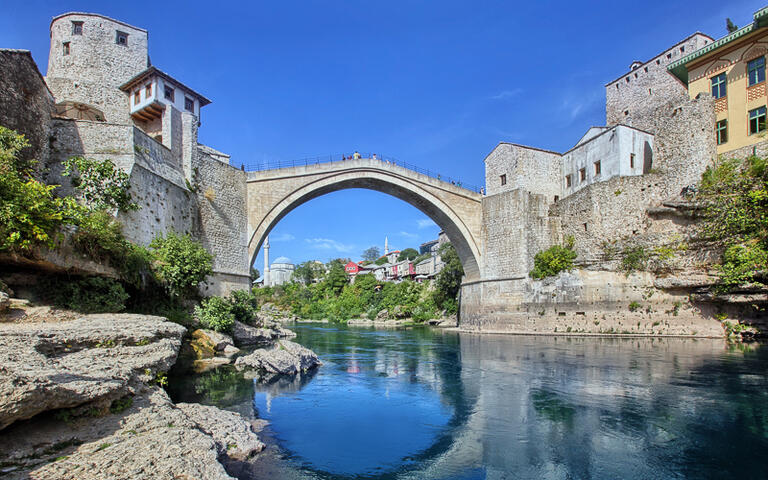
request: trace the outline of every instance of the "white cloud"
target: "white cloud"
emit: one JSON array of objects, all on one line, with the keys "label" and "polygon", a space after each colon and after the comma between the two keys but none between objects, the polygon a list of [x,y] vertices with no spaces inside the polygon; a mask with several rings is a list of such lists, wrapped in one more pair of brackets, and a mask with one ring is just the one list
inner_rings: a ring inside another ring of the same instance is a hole
[{"label": "white cloud", "polygon": [[285,242],[294,240],[295,238],[296,237],[289,233],[282,233],[274,236],[270,236],[270,242]]},{"label": "white cloud", "polygon": [[315,248],[325,250],[334,250],[340,253],[349,253],[355,250],[355,245],[346,244],[336,241],[332,239],[322,238],[306,238],[305,241]]},{"label": "white cloud", "polygon": [[417,225],[419,229],[422,229],[432,227],[437,225],[430,219],[421,219],[417,221]]},{"label": "white cloud", "polygon": [[401,230],[400,235],[404,237],[413,239],[418,238],[418,235],[404,231],[402,231]]},{"label": "white cloud", "polygon": [[504,90],[495,95],[489,97],[493,100],[508,100],[519,95],[524,91],[520,88],[515,88],[510,90]]}]

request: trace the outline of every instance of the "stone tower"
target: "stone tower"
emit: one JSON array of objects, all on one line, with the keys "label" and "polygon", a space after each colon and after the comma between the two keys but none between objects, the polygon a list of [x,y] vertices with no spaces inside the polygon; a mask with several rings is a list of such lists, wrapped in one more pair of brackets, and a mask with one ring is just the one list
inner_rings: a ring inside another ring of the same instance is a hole
[{"label": "stone tower", "polygon": [[267,236],[265,240],[263,248],[264,248],[264,262],[263,285],[266,286],[270,286],[270,280],[269,275],[270,277],[269,251],[270,247],[269,240],[269,236]]},{"label": "stone tower", "polygon": [[389,252],[388,241],[388,237],[385,236],[384,253],[384,255],[387,255]]},{"label": "stone tower", "polygon": [[125,124],[131,123],[125,95],[118,87],[146,69],[149,65],[148,54],[148,35],[147,31],[101,15],[89,13],[66,13],[53,18],[50,27],[50,50],[46,82],[57,102],[72,101],[92,106],[104,113],[106,122]]}]

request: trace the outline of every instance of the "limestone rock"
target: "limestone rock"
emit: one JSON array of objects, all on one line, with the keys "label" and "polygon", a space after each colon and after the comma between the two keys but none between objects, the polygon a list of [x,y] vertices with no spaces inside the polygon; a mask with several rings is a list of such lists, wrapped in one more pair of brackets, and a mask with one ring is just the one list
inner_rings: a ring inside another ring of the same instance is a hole
[{"label": "limestone rock", "polygon": [[234,346],[233,339],[229,335],[211,330],[202,330],[210,339],[214,345],[215,351],[223,351],[228,346]]},{"label": "limestone rock", "polygon": [[300,345],[290,341],[282,340],[277,342],[273,347],[266,349],[259,349],[246,356],[240,357],[236,360],[235,364],[238,369],[245,369],[249,368],[270,374],[286,374],[293,375],[298,373],[307,371],[321,364],[316,354],[310,350]]},{"label": "limestone rock", "polygon": [[2,291],[0,291],[0,313],[4,312],[5,311],[9,308],[10,304],[10,299],[8,294]]},{"label": "limestone rock", "polygon": [[389,313],[387,309],[382,309],[382,310],[378,312],[376,316],[376,320],[383,321],[387,319]]},{"label": "limestone rock", "polygon": [[206,335],[204,330],[199,329],[191,332],[191,340],[189,340],[189,345],[194,353],[196,360],[211,358],[215,355],[215,345],[211,339]]},{"label": "limestone rock", "polygon": [[153,377],[157,372],[169,370],[175,362],[185,328],[160,317],[128,314],[95,314],[72,321],[53,323],[0,323],[0,430],[16,421],[30,418],[46,410],[77,407],[88,403],[103,409],[115,399],[132,392],[135,386]]},{"label": "limestone rock", "polygon": [[223,353],[225,357],[230,358],[240,352],[240,349],[236,347],[232,346],[226,346],[223,351],[222,353]]},{"label": "limestone rock", "polygon": [[296,337],[297,335],[296,333],[289,329],[281,327],[277,327],[273,329],[276,331],[279,338],[287,338]]},{"label": "limestone rock", "polygon": [[277,326],[270,328],[258,328],[235,321],[233,328],[233,337],[235,342],[241,346],[268,344],[279,338],[292,337],[297,335],[293,331]]},{"label": "limestone rock", "polygon": [[277,336],[271,329],[254,327],[235,321],[232,331],[232,335],[234,340],[237,345],[242,346],[265,344],[269,343]]},{"label": "limestone rock", "polygon": [[204,433],[210,435],[229,457],[236,460],[244,460],[263,450],[265,446],[258,438],[251,425],[244,420],[238,413],[221,410],[215,407],[196,404],[180,403],[175,406],[183,411],[191,420],[195,422]]},{"label": "limestone rock", "polygon": [[95,480],[108,479],[184,479],[231,480],[220,461],[228,455],[232,458],[244,458],[264,448],[248,422],[238,414],[204,406],[184,404],[174,406],[164,391],[156,386],[133,397],[132,405],[124,411],[95,418],[81,418],[67,423],[53,419],[38,417],[7,429],[8,435],[0,435],[0,463],[14,470],[5,477],[13,480],[30,478],[39,479]]}]

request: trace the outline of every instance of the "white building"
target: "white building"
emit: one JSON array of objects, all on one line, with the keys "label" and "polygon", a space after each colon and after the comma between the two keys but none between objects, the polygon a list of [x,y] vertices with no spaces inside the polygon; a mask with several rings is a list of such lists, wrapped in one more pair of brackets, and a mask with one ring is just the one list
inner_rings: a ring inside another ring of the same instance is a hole
[{"label": "white building", "polygon": [[292,278],[296,266],[286,257],[280,256],[271,265],[268,277],[268,286],[272,286],[281,285],[289,282]]},{"label": "white building", "polygon": [[593,183],[604,181],[617,176],[633,176],[645,174],[652,168],[654,135],[622,124],[611,127],[591,127],[574,147],[562,155],[562,190],[563,198]]}]

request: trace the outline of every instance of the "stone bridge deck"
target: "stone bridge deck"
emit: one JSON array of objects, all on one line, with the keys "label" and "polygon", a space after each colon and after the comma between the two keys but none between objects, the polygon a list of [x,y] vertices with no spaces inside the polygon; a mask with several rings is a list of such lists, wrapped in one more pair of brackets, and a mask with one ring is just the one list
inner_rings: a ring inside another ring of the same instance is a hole
[{"label": "stone bridge deck", "polygon": [[300,165],[270,170],[252,171],[247,173],[248,218],[249,222],[249,256],[254,258],[266,236],[279,221],[294,208],[317,197],[340,190],[352,188],[364,188],[389,194],[410,204],[422,211],[444,230],[455,247],[462,261],[468,279],[479,277],[481,264],[482,198],[481,194],[455,184],[404,167],[395,163],[367,158],[341,161]]}]

